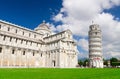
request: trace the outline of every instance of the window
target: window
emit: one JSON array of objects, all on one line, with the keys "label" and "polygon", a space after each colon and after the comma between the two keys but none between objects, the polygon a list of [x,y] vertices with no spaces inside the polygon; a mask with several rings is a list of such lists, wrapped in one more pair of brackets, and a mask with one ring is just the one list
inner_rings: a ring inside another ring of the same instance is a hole
[{"label": "window", "polygon": [[67,42],[68,47],[69,46],[69,42]]},{"label": "window", "polygon": [[0,47],[0,53],[2,53],[2,47]]},{"label": "window", "polygon": [[6,36],[4,36],[3,40],[7,39],[6,38]]},{"label": "window", "polygon": [[92,27],[89,28],[92,30]]},{"label": "window", "polygon": [[10,27],[8,27],[8,31],[10,31]]},{"label": "window", "polygon": [[13,55],[15,51],[15,50],[13,48],[12,53]]},{"label": "window", "polygon": [[12,37],[10,37],[10,43],[12,41]]},{"label": "window", "polygon": [[94,29],[97,30],[97,28]]},{"label": "window", "polygon": [[61,36],[62,38],[62,33]]},{"label": "window", "polygon": [[23,51],[23,55],[25,55],[25,51]]},{"label": "window", "polygon": [[17,40],[18,40],[16,37],[16,42],[17,44]]},{"label": "window", "polygon": [[29,38],[31,35],[31,33],[29,33]]},{"label": "window", "polygon": [[33,53],[33,57],[35,55],[34,51]]},{"label": "window", "polygon": [[69,40],[70,39],[70,35],[68,35]]},{"label": "window", "polygon": [[97,35],[97,32],[94,33]]},{"label": "window", "polygon": [[32,41],[31,44],[29,45],[32,45]]},{"label": "window", "polygon": [[1,26],[0,24],[0,28],[1,30]]},{"label": "window", "polygon": [[41,56],[42,58],[42,54],[41,52]]},{"label": "window", "polygon": [[21,40],[21,45],[23,42],[23,40]]},{"label": "window", "polygon": [[23,34],[24,36],[24,32],[23,30]]},{"label": "window", "polygon": [[17,34],[17,30],[16,28],[16,32]]}]

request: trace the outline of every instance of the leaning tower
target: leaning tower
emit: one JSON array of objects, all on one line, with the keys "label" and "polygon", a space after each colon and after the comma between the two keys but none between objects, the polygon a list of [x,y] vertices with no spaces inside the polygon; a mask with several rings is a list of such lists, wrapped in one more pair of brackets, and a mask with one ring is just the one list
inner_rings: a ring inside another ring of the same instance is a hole
[{"label": "leaning tower", "polygon": [[92,25],[90,25],[89,30],[89,66],[92,67],[99,68],[103,68],[103,61],[102,48],[102,39],[101,30],[99,26],[100,25],[94,24]]}]

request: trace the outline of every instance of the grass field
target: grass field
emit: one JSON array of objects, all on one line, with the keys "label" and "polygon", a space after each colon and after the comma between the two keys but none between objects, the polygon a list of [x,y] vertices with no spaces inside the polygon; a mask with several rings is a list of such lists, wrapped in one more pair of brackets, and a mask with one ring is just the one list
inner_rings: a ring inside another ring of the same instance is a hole
[{"label": "grass field", "polygon": [[81,68],[77,69],[61,69],[47,68],[49,69],[45,68],[27,68],[29,69],[25,68],[19,69],[15,68],[11,69],[13,68],[1,68],[0,71],[0,79],[120,79],[120,69],[105,69],[107,68],[103,69],[79,69]]}]

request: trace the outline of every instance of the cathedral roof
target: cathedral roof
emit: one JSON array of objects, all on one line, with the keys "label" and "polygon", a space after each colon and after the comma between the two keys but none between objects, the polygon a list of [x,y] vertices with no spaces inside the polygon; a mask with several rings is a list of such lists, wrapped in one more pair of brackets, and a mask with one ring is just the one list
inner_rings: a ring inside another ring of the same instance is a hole
[{"label": "cathedral roof", "polygon": [[44,29],[45,30],[49,30],[50,29],[48,25],[47,26],[44,20],[42,24],[41,22],[40,26],[39,24],[37,28],[35,28],[35,30]]}]

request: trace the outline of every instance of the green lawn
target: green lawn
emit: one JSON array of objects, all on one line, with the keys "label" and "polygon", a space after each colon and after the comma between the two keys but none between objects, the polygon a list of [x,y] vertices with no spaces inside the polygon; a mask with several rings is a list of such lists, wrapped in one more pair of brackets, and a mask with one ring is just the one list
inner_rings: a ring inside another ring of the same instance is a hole
[{"label": "green lawn", "polygon": [[49,69],[45,68],[19,68],[21,69],[13,68],[14,69],[10,68],[1,68],[0,71],[0,79],[120,79],[120,69],[105,69],[107,68],[101,69],[83,69],[79,68],[75,69],[63,69],[47,68]]}]

